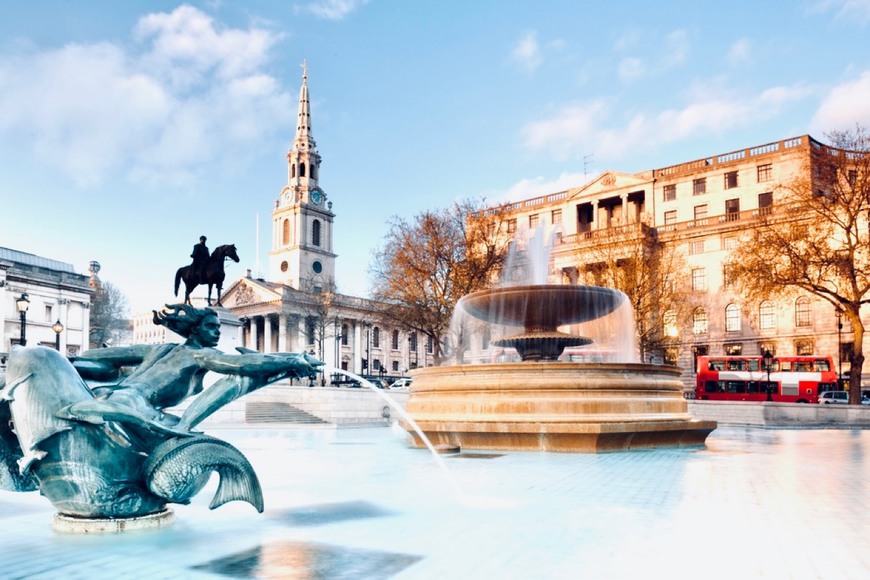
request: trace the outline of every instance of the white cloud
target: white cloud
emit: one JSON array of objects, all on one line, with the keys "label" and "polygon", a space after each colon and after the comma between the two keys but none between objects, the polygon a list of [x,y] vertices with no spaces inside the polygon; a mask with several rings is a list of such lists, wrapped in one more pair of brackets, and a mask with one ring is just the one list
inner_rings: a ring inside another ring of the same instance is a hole
[{"label": "white cloud", "polygon": [[318,17],[333,20],[341,20],[348,14],[357,8],[368,3],[369,0],[317,0],[302,7],[303,10],[311,13]]},{"label": "white cloud", "polygon": [[629,83],[647,76],[648,70],[643,60],[635,57],[629,57],[621,60],[618,66],[617,74],[623,82]]},{"label": "white cloud", "polygon": [[670,109],[655,113],[639,111],[622,120],[612,118],[612,111],[603,99],[567,106],[549,118],[529,123],[520,131],[524,145],[531,150],[543,151],[557,159],[570,159],[594,151],[596,158],[603,160],[623,159],[638,150],[648,150],[661,145],[701,135],[708,135],[736,127],[744,127],[778,114],[786,105],[807,98],[813,91],[803,86],[770,88],[756,95],[731,97],[715,92],[696,95],[693,101],[678,109]]},{"label": "white cloud", "polygon": [[870,71],[864,71],[858,78],[843,83],[832,88],[823,99],[811,122],[811,131],[817,134],[825,133],[835,130],[846,130],[854,128],[857,123],[870,127]]},{"label": "white cloud", "polygon": [[518,42],[513,49],[511,53],[511,61],[518,65],[523,70],[529,72],[535,71],[540,65],[542,61],[542,56],[535,32],[527,32]]},{"label": "white cloud", "polygon": [[849,22],[854,22],[863,23],[870,22],[870,0],[818,0],[811,5],[811,11],[824,13],[833,12],[837,19]]},{"label": "white cloud", "polygon": [[546,195],[574,188],[594,178],[598,173],[586,175],[575,172],[563,172],[556,179],[546,180],[541,176],[531,179],[524,179],[514,184],[504,193],[496,197],[496,202],[505,202],[525,200],[539,196]]},{"label": "white cloud", "polygon": [[129,180],[157,184],[184,184],[199,172],[230,165],[284,123],[293,122],[293,96],[282,93],[277,81],[260,70],[268,59],[268,51],[278,37],[263,29],[228,29],[219,27],[210,17],[190,6],[181,6],[171,13],[151,14],[140,19],[135,32],[145,51],[137,54],[130,47],[106,43],[92,44],[71,44],[58,49],[0,56],[0,140],[35,150],[44,163],[61,169],[79,186],[97,185],[112,171],[125,171]]},{"label": "white cloud", "polygon": [[[689,34],[684,29],[677,29],[667,34],[663,39],[654,39],[644,44],[636,33],[621,37],[616,44],[616,49],[623,52],[629,48],[644,52],[645,57],[627,56],[621,58],[617,67],[617,75],[623,83],[629,84],[642,79],[659,75],[686,62],[690,53],[690,43]],[[653,47],[661,47],[657,55]]]},{"label": "white cloud", "polygon": [[734,42],[731,46],[727,55],[726,59],[728,63],[733,66],[739,65],[750,61],[752,56],[752,48],[751,41],[746,38],[741,38]]}]

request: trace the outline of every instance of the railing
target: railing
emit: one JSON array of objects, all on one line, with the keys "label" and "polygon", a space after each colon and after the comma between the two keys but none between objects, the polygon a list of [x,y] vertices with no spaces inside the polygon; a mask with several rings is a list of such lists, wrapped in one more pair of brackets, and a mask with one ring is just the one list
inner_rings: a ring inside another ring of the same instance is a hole
[{"label": "railing", "polygon": [[[653,171],[654,177],[660,177],[692,172],[702,168],[743,160],[749,157],[756,157],[775,153],[781,149],[787,149],[800,146],[804,141],[804,137],[797,137],[735,151],[667,167]],[[812,145],[819,149],[820,145],[810,139]]]}]

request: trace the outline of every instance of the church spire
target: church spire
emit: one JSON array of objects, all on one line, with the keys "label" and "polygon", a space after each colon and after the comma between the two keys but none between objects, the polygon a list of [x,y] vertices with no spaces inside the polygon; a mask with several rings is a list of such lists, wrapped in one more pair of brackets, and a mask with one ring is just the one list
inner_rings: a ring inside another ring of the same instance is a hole
[{"label": "church spire", "polygon": [[302,82],[299,99],[296,136],[294,140],[294,145],[297,150],[314,149],[316,145],[311,135],[310,105],[307,82],[307,61],[303,60],[302,67],[303,71]]}]

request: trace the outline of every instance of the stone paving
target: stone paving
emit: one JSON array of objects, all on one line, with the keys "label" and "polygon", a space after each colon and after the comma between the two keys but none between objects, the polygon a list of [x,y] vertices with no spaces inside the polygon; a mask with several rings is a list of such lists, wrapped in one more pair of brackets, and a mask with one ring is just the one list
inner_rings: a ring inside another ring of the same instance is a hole
[{"label": "stone paving", "polygon": [[232,442],[250,458],[263,483],[266,511],[262,514],[237,501],[210,512],[207,507],[215,481],[188,506],[173,506],[177,521],[168,529],[113,535],[67,536],[51,531],[52,506],[37,494],[0,493],[0,578],[389,578],[412,579],[483,578],[870,578],[870,430],[779,430],[721,427],[712,433],[706,448],[598,454],[468,452],[438,458],[406,445],[404,433],[395,427],[356,429],[211,429],[207,432]]}]

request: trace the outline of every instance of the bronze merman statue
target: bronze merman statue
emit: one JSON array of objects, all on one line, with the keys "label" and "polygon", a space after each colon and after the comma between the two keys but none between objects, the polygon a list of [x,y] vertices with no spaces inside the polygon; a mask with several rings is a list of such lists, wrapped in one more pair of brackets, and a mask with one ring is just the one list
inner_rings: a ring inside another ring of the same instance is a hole
[{"label": "bronze merman statue", "polygon": [[[89,350],[71,363],[52,348],[40,347],[15,347],[10,356],[5,381],[0,382],[0,487],[17,492],[38,489],[63,515],[84,518],[133,518],[162,512],[167,503],[186,503],[204,487],[213,471],[220,475],[220,484],[210,507],[214,508],[233,500],[245,500],[262,512],[262,495],[256,475],[245,457],[229,444],[192,429],[223,405],[280,379],[313,377],[321,363],[303,353],[264,354],[246,351],[235,356],[215,350],[221,331],[216,312],[177,304],[154,315],[154,321],[187,338],[183,344],[140,345]],[[179,417],[165,411],[194,395],[200,395]],[[225,376],[203,392],[203,378],[209,370]],[[85,380],[100,382],[92,387]]]}]

